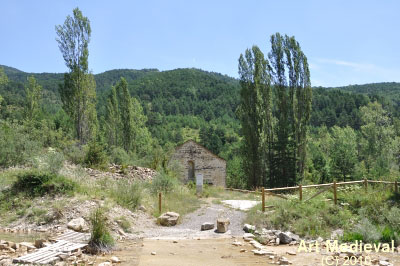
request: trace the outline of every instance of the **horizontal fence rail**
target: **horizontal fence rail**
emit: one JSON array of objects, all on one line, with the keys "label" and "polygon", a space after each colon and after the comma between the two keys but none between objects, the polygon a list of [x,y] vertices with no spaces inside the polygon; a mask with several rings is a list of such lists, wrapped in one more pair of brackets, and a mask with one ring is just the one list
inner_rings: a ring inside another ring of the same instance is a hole
[{"label": "horizontal fence rail", "polygon": [[289,187],[275,188],[266,188],[262,187],[260,191],[258,190],[255,191],[251,190],[238,189],[230,188],[225,188],[226,190],[247,193],[257,193],[262,195],[262,211],[264,212],[266,208],[271,208],[271,206],[265,207],[265,194],[285,199],[289,199],[286,196],[279,194],[273,192],[283,191],[294,190],[299,190],[299,200],[302,201],[303,199],[303,189],[308,188],[324,188],[324,189],[314,194],[309,198],[304,201],[310,200],[332,188],[333,190],[333,195],[335,206],[337,203],[337,188],[338,186],[359,184],[363,184],[365,191],[367,191],[369,183],[374,184],[379,184],[394,185],[394,190],[397,194],[399,192],[398,185],[398,181],[385,181],[369,180],[366,179],[357,181],[337,182],[323,184],[307,185],[302,185]]}]

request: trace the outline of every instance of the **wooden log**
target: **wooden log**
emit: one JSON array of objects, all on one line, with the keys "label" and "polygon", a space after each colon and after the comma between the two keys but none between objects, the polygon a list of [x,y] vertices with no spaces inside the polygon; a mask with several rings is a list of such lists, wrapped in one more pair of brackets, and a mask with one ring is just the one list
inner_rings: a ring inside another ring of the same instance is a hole
[{"label": "wooden log", "polygon": [[362,180],[358,181],[352,181],[340,182],[336,183],[337,187],[339,185],[346,185],[359,184],[365,182]]},{"label": "wooden log", "polygon": [[301,187],[303,188],[313,188],[326,187],[330,187],[334,184],[332,183],[328,183],[327,184],[323,184],[309,185],[305,185]]},{"label": "wooden log", "polygon": [[372,180],[368,180],[368,183],[374,183],[389,184],[393,184],[396,182],[386,181],[382,181]]},{"label": "wooden log", "polygon": [[284,199],[288,199],[288,198],[282,195],[273,193],[268,191],[265,191],[265,193],[272,196],[279,197]]},{"label": "wooden log", "polygon": [[262,188],[262,212],[266,211],[265,210],[265,190],[263,186]]},{"label": "wooden log", "polygon": [[274,191],[290,190],[297,189],[300,187],[296,186],[292,186],[294,187],[289,187],[277,188],[265,189],[265,191],[273,192]]},{"label": "wooden log", "polygon": [[319,191],[315,194],[306,200],[304,201],[308,201],[314,198],[324,192],[330,189],[330,187],[327,187]]},{"label": "wooden log", "polygon": [[302,186],[300,183],[299,188],[299,199],[301,202],[303,197],[302,192]]},{"label": "wooden log", "polygon": [[161,206],[162,202],[162,194],[163,193],[159,192],[159,199],[158,203],[159,207],[159,212],[161,215],[162,208],[162,204]]},{"label": "wooden log", "polygon": [[334,201],[334,204],[337,205],[337,185],[335,181],[333,184]]}]

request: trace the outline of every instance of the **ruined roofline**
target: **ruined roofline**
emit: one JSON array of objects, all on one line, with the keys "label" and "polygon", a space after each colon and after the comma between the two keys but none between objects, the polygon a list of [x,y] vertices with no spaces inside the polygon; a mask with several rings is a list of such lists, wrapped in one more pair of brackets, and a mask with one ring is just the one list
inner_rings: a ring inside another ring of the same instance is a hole
[{"label": "ruined roofline", "polygon": [[204,149],[208,152],[213,156],[217,158],[218,159],[223,160],[226,164],[226,160],[219,156],[215,154],[211,151],[202,145],[191,139],[188,140],[181,144],[176,147],[175,150],[176,151],[184,145],[189,142],[192,142],[197,145]]}]

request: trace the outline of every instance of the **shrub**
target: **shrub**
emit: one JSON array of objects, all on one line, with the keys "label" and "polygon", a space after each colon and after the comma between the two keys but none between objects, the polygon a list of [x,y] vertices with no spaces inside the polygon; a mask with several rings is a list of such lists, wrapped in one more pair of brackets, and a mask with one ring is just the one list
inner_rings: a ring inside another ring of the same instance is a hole
[{"label": "shrub", "polygon": [[91,238],[89,242],[89,245],[91,253],[109,252],[114,245],[114,240],[111,235],[107,227],[106,221],[106,217],[103,209],[97,208],[91,215],[90,219],[91,225]]},{"label": "shrub", "polygon": [[354,231],[355,232],[361,235],[364,242],[369,243],[374,243],[379,241],[381,237],[381,235],[376,226],[375,226],[371,223],[369,219],[365,218],[362,218],[360,222],[355,226]]},{"label": "shrub", "polygon": [[41,196],[45,194],[64,194],[68,192],[72,192],[77,187],[76,183],[66,177],[47,172],[36,170],[31,170],[18,173],[16,182],[13,184],[12,189],[17,192],[23,192],[29,194],[29,196]]},{"label": "shrub", "polygon": [[130,157],[124,149],[120,147],[115,147],[111,150],[110,157],[110,162],[120,165],[126,165],[130,164]]},{"label": "shrub", "polygon": [[4,122],[0,121],[0,167],[7,167],[17,165],[22,165],[28,162],[29,158],[31,158],[36,152],[42,148],[42,144],[38,141],[33,139],[28,133],[24,132],[26,127],[13,123]]},{"label": "shrub", "polygon": [[363,235],[359,234],[361,233],[353,232],[345,232],[342,237],[341,240],[345,242],[351,242],[363,240]]},{"label": "shrub", "polygon": [[85,161],[85,155],[86,155],[83,149],[77,145],[74,144],[64,149],[64,154],[66,155],[67,159],[73,163],[78,165],[82,165]]},{"label": "shrub", "polygon": [[87,152],[85,156],[85,165],[86,163],[89,167],[100,168],[105,168],[105,167],[107,163],[107,157],[105,152],[104,151],[103,146],[95,141],[91,141],[93,142],[89,143]]},{"label": "shrub", "polygon": [[49,172],[54,174],[58,174],[62,167],[65,159],[63,154],[56,151],[50,148],[49,148],[48,152],[40,156],[34,158],[32,162],[33,167],[43,171]]},{"label": "shrub", "polygon": [[116,185],[111,189],[110,194],[110,195],[115,201],[117,203],[121,206],[129,209],[133,211],[139,206],[141,198],[141,189],[139,183],[135,182],[130,183],[125,180],[121,180],[123,181],[118,181]]},{"label": "shrub", "polygon": [[163,172],[161,172],[156,175],[151,184],[151,191],[154,193],[162,192],[164,193],[168,193],[172,191],[177,184],[177,180],[169,175]]},{"label": "shrub", "polygon": [[63,166],[64,162],[65,159],[63,154],[59,152],[49,152],[46,157],[47,169],[50,172],[57,175]]}]

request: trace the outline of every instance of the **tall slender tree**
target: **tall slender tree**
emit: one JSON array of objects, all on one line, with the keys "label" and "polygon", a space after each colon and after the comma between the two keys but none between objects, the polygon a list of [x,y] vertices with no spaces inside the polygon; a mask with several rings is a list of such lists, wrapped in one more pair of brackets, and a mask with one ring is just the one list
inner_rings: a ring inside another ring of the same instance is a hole
[{"label": "tall slender tree", "polygon": [[251,50],[247,49],[244,56],[240,54],[239,63],[239,72],[241,88],[241,101],[238,111],[238,115],[242,124],[242,132],[244,139],[242,150],[242,154],[246,158],[243,162],[244,171],[248,178],[248,186],[255,187],[265,185],[267,170],[269,165],[265,165],[268,154],[268,142],[271,135],[271,100],[270,79],[267,71],[268,63],[260,49],[254,45]]},{"label": "tall slender tree", "polygon": [[37,117],[40,111],[40,103],[42,95],[42,87],[38,84],[36,80],[33,76],[29,76],[28,79],[28,83],[25,89],[26,95],[25,113],[25,117],[30,121]]},{"label": "tall slender tree", "polygon": [[96,100],[95,83],[93,75],[89,73],[88,66],[88,57],[89,53],[88,46],[90,39],[91,31],[89,18],[83,16],[82,12],[77,7],[73,11],[73,17],[68,15],[63,25],[56,26],[57,40],[58,44],[66,65],[70,71],[64,75],[64,84],[59,87],[60,94],[64,109],[74,121],[77,136],[81,144],[85,144],[95,136],[97,127],[97,116],[95,106]]},{"label": "tall slender tree", "polygon": [[4,68],[1,67],[0,70],[0,86],[3,86],[7,84],[8,82],[8,78],[4,71]]},{"label": "tall slender tree", "polygon": [[277,103],[275,109],[276,116],[278,121],[276,129],[277,139],[275,145],[275,152],[274,173],[272,179],[275,180],[274,185],[291,185],[296,183],[303,178],[306,158],[306,152],[307,130],[309,122],[311,110],[312,92],[307,58],[302,51],[299,44],[294,37],[284,36],[277,33],[271,36],[271,51],[269,55],[272,67],[272,73]]},{"label": "tall slender tree", "polygon": [[112,146],[118,146],[123,147],[125,151],[143,155],[146,150],[152,143],[150,134],[145,126],[146,120],[143,110],[140,104],[136,99],[131,97],[128,88],[128,82],[122,77],[119,82],[112,89],[111,93],[108,98],[107,103],[105,125],[106,123],[106,133],[109,145]]},{"label": "tall slender tree", "polygon": [[121,122],[119,113],[118,100],[117,95],[116,88],[117,87],[113,86],[111,92],[112,93],[108,96],[106,110],[105,125],[105,129],[108,143],[109,147],[115,146],[119,146],[120,140],[120,130],[121,126],[120,124]]},{"label": "tall slender tree", "polygon": [[[2,68],[0,68],[0,87],[7,85],[8,81],[8,77],[7,76],[4,72],[4,69]],[[0,108],[1,110],[1,105],[3,101],[4,100],[2,96],[0,94]]]},{"label": "tall slender tree", "polygon": [[253,187],[263,185],[276,186],[293,185],[303,177],[306,157],[306,150],[307,130],[310,117],[312,93],[307,59],[294,37],[284,36],[277,33],[271,36],[271,51],[266,59],[258,47],[253,46],[252,50],[246,50],[245,56],[241,55],[239,59],[239,72],[241,88],[241,100],[238,113],[242,126],[242,133],[244,138],[243,151],[243,169],[248,178],[248,185]]}]

